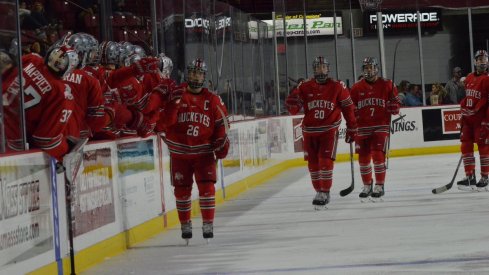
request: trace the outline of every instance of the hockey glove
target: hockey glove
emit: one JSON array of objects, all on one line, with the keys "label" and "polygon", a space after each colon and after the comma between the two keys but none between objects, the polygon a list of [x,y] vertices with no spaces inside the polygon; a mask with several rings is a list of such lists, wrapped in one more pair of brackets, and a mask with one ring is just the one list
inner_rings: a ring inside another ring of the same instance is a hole
[{"label": "hockey glove", "polygon": [[294,115],[298,113],[302,107],[302,101],[300,97],[298,96],[291,96],[287,98],[285,103],[288,110],[292,115]]},{"label": "hockey glove", "polygon": [[481,123],[480,134],[480,140],[483,141],[484,144],[489,144],[489,122],[484,121],[484,122]]},{"label": "hockey glove", "polygon": [[351,143],[354,142],[355,138],[357,134],[357,129],[352,129],[348,128],[346,131],[345,140],[347,143]]},{"label": "hockey glove", "polygon": [[155,91],[162,95],[165,100],[167,99],[170,93],[169,88],[168,90],[168,85],[164,84],[160,84],[154,88],[154,92]]},{"label": "hockey glove", "polygon": [[181,99],[181,96],[182,98],[184,92],[184,88],[179,87],[171,91],[169,95],[170,100],[172,101]]},{"label": "hockey glove", "polygon": [[390,114],[394,115],[398,115],[400,111],[400,105],[397,101],[393,100],[389,100],[391,101],[387,101],[387,110]]},{"label": "hockey glove", "polygon": [[143,58],[140,60],[135,62],[134,65],[136,70],[138,74],[155,73],[159,73],[159,59],[154,57],[145,57],[147,58]]},{"label": "hockey glove", "polygon": [[218,159],[224,159],[227,155],[229,149],[230,143],[229,144],[229,140],[226,135],[225,137],[216,139],[212,144],[213,149],[216,157]]}]

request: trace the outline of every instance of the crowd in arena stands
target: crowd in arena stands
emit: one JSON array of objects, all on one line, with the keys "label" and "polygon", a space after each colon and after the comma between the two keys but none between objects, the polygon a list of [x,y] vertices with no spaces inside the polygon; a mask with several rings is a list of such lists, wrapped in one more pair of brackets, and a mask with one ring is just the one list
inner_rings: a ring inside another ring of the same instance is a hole
[{"label": "crowd in arena stands", "polygon": [[[459,104],[465,95],[464,80],[465,79],[462,75],[462,71],[460,67],[455,67],[452,71],[452,78],[448,80],[444,86],[440,83],[434,83],[431,85],[431,89],[427,94],[426,101],[427,105],[436,106],[436,105]],[[413,84],[406,80],[401,80],[398,86],[399,97],[403,106],[411,107],[414,106],[423,106],[423,102],[422,91],[419,85]]]}]

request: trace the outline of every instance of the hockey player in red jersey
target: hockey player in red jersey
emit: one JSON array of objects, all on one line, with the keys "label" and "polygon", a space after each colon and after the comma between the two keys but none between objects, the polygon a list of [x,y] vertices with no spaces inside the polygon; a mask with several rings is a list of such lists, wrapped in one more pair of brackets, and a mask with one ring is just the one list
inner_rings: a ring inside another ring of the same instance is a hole
[{"label": "hockey player in red jersey", "polygon": [[143,80],[143,86],[146,93],[145,97],[140,105],[141,111],[144,115],[145,123],[154,128],[158,132],[164,132],[164,110],[166,103],[170,100],[169,93],[175,90],[177,85],[175,81],[170,78],[171,73],[173,69],[173,64],[171,59],[163,54],[159,55],[160,65],[159,72],[155,74],[145,74]]},{"label": "hockey player in red jersey", "polygon": [[[397,89],[392,81],[378,76],[378,64],[375,58],[370,57],[366,57],[363,61],[362,67],[363,79],[355,83],[351,89],[351,97],[355,106],[355,110],[358,126],[358,133],[355,140],[356,144],[356,151],[359,155],[359,160],[360,172],[364,186],[359,196],[362,200],[366,199],[370,196],[373,198],[381,198],[384,194],[384,187],[386,172],[385,158],[388,148],[388,141],[390,137],[390,127],[391,115],[398,115],[400,106]],[[373,162],[376,183],[373,187],[372,170],[371,162]]]},{"label": "hockey player in red jersey", "polygon": [[75,109],[72,115],[72,119],[68,122],[65,135],[77,138],[91,138],[94,133],[101,131],[106,121],[104,106],[104,99],[99,81],[83,69],[89,53],[89,46],[87,42],[81,34],[74,34],[66,37],[64,42],[71,47],[77,52],[80,61],[77,67],[73,72],[66,74],[63,80],[70,88],[75,100]]},{"label": "hockey player in red jersey", "polygon": [[[464,165],[465,177],[457,183],[458,189],[468,191],[475,190],[479,187],[482,189],[487,187],[489,171],[489,146],[485,142],[489,137],[489,131],[488,108],[487,98],[489,95],[489,76],[487,75],[488,63],[488,53],[484,50],[478,50],[475,54],[475,72],[469,74],[464,81],[466,95],[460,104],[462,116],[461,145],[461,151]],[[478,144],[481,167],[481,180],[476,184],[474,150],[473,146],[474,142]]]},{"label": "hockey player in red jersey", "polygon": [[[35,54],[30,54],[22,57],[22,61],[24,85],[24,97],[25,125],[27,142],[34,148],[39,148],[59,160],[69,151],[69,144],[64,135],[65,127],[72,114],[74,106],[73,97],[70,90],[61,80],[64,75],[72,71],[78,62],[78,55],[70,48],[63,46],[61,47],[54,47],[48,51],[45,59]],[[17,68],[12,66],[2,72],[2,91],[4,99],[3,103],[5,112],[6,132],[9,150],[19,151],[23,149],[20,126],[19,81]]]},{"label": "hockey player in red jersey", "polygon": [[166,117],[165,121],[166,130],[164,139],[170,151],[172,182],[176,199],[176,206],[182,230],[182,238],[188,241],[192,236],[191,209],[191,195],[194,175],[199,191],[199,200],[203,223],[203,235],[205,239],[213,238],[213,228],[215,201],[216,159],[222,159],[226,157],[229,147],[229,142],[226,131],[225,122],[227,118],[227,110],[220,97],[210,92],[207,88],[203,88],[207,67],[202,59],[195,59],[187,68],[188,75],[186,83],[172,91],[172,99],[167,105],[165,111]]},{"label": "hockey player in red jersey", "polygon": [[305,82],[300,85],[290,94],[286,100],[286,105],[290,113],[295,116],[303,107],[305,116],[302,121],[302,129],[304,141],[304,154],[305,158],[308,162],[308,167],[314,189],[317,193],[312,202],[316,209],[320,209],[330,202],[330,189],[332,185],[333,168],[336,155],[336,149],[338,141],[338,130],[341,120],[341,113],[345,117],[347,125],[346,142],[351,143],[354,139],[356,134],[357,128],[354,112],[354,107],[349,92],[344,83],[339,81],[328,78],[329,68],[329,64],[321,55],[313,61],[314,78]]}]

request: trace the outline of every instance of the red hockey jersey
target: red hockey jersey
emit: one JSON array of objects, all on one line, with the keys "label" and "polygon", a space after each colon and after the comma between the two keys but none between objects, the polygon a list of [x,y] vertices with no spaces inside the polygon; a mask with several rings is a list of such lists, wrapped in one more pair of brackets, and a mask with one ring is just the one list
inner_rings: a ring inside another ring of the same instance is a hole
[{"label": "red hockey jersey", "polygon": [[[53,75],[44,64],[43,58],[34,54],[30,54],[22,57],[24,85],[24,96],[25,124],[27,140],[33,147],[41,149],[59,160],[69,151],[68,144],[63,134],[67,123],[71,116],[74,109],[74,101],[70,89],[60,80]],[[18,68],[13,68],[3,74],[2,92],[4,97],[4,106],[6,133],[9,149],[14,150],[21,150],[22,146],[19,109],[19,82],[17,72]]]},{"label": "red hockey jersey", "polygon": [[487,74],[477,75],[474,73],[470,73],[466,78],[464,82],[465,84],[465,96],[460,103],[462,115],[463,115],[464,119],[473,120],[481,120],[486,117],[487,105],[489,93],[489,77]]},{"label": "red hockey jersey", "polygon": [[[220,97],[214,94],[204,87],[199,94],[193,94],[185,90],[181,98],[170,102],[165,109],[165,126],[166,130],[165,135],[165,141],[172,156],[177,158],[188,159],[211,154],[218,150],[216,157],[219,154],[218,158],[224,158],[229,147],[229,141],[227,137],[226,129],[224,120],[227,119],[227,110]],[[182,87],[186,89],[187,85],[185,83]]]},{"label": "red hockey jersey", "polygon": [[66,133],[67,136],[81,137],[84,138],[91,137],[91,133],[99,132],[103,127],[106,121],[104,109],[104,99],[99,81],[83,70],[77,69],[64,77],[64,83],[68,84],[75,99],[75,110],[67,126]]},{"label": "red hockey jersey", "polygon": [[302,123],[302,127],[304,135],[316,135],[327,131],[339,127],[341,120],[341,113],[345,117],[348,128],[353,129],[357,128],[354,112],[354,107],[348,90],[343,82],[329,79],[323,84],[316,83],[315,79],[311,79],[298,86],[288,97],[286,101],[288,109],[291,114],[297,114],[302,107],[304,110],[304,117]]},{"label": "red hockey jersey", "polygon": [[388,133],[391,114],[388,111],[387,106],[389,102],[399,105],[400,103],[398,96],[397,88],[393,85],[392,81],[379,77],[375,82],[370,83],[363,79],[355,83],[351,89],[351,97],[355,106],[355,110],[358,126],[358,136],[370,135],[373,131],[384,131]]}]

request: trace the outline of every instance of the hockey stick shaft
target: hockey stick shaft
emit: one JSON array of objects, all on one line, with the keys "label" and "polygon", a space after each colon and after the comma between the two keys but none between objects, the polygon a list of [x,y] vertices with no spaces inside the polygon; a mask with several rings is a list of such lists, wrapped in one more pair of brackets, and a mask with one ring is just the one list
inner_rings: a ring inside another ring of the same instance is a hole
[{"label": "hockey stick shaft", "polygon": [[[392,93],[394,91],[395,79],[396,60],[397,56],[398,47],[401,41],[401,39],[399,39],[396,43],[394,52],[393,63],[392,85],[391,89]],[[389,134],[387,143],[386,154],[385,153],[386,159],[386,169],[388,169],[389,165],[390,146],[390,142],[391,138],[390,137],[391,133],[392,115],[389,115]]]},{"label": "hockey stick shaft", "polygon": [[351,193],[354,189],[354,167],[353,148],[353,143],[350,143],[350,156],[351,174],[352,178],[351,183],[349,187],[345,189],[340,191],[340,196],[344,197],[345,196]]},{"label": "hockey stick shaft", "polygon": [[77,176],[82,164],[83,160],[83,146],[87,143],[88,139],[85,138],[78,141],[72,150],[64,157],[63,161],[65,169],[65,188],[66,206],[67,224],[69,243],[70,267],[71,271],[70,275],[76,275],[75,267],[74,246],[73,218],[72,215],[72,197],[73,195],[72,188],[74,185]]},{"label": "hockey stick shaft", "polygon": [[[223,172],[224,166],[222,160],[219,160],[220,175],[221,187],[223,192],[223,196],[224,200],[226,198],[226,194],[224,180],[224,170]],[[224,128],[225,126],[225,132],[227,136],[230,128],[228,119],[223,110],[218,106],[216,106],[216,107],[220,113],[223,120]]]},{"label": "hockey stick shaft", "polygon": [[457,165],[456,169],[452,178],[450,182],[447,184],[443,186],[433,189],[432,192],[434,194],[439,194],[444,192],[452,188],[453,185],[459,169],[463,159],[462,156],[461,156]]}]

